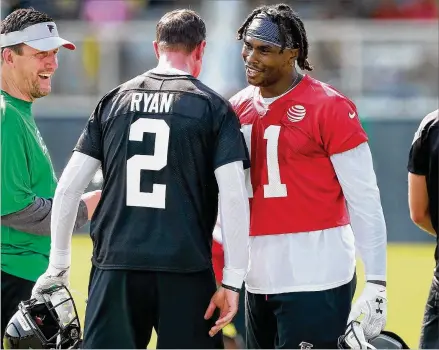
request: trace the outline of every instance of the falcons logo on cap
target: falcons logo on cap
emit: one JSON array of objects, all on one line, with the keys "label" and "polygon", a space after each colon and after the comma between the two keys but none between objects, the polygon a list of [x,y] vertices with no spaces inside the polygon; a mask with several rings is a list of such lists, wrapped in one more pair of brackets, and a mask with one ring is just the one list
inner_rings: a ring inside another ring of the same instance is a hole
[{"label": "falcons logo on cap", "polygon": [[54,31],[55,26],[50,24],[46,26],[48,27],[48,28],[51,33],[52,33],[53,29]]}]

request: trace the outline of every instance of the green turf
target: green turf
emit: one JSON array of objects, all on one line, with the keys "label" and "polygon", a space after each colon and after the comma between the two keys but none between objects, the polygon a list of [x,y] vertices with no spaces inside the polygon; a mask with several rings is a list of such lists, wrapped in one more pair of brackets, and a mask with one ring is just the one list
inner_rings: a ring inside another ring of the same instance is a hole
[{"label": "green turf", "polygon": [[[393,331],[401,335],[411,348],[418,348],[418,343],[421,323],[426,300],[431,281],[434,264],[433,256],[434,246],[429,244],[422,245],[412,244],[390,244],[388,250],[388,321],[386,329]],[[89,276],[91,249],[91,243],[88,236],[76,235],[73,240],[73,250],[71,278],[71,288],[80,293],[73,293],[82,321],[84,316],[85,300]],[[361,264],[358,268],[359,283],[357,290],[357,295],[361,290],[364,282]],[[155,333],[148,348],[155,348]]]}]

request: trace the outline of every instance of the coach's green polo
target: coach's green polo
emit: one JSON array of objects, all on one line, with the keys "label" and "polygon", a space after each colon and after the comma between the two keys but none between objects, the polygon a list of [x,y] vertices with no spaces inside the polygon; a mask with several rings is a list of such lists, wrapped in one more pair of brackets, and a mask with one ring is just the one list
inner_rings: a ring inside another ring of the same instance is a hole
[{"label": "coach's green polo", "polygon": [[[47,149],[37,127],[31,111],[32,103],[15,98],[2,91],[0,100],[1,110],[1,216],[9,214],[22,210],[33,203],[36,196],[46,198],[53,198],[56,186],[56,178]],[[47,269],[50,246],[50,235],[34,235],[1,225],[1,270],[12,275],[29,280],[34,281]]]}]

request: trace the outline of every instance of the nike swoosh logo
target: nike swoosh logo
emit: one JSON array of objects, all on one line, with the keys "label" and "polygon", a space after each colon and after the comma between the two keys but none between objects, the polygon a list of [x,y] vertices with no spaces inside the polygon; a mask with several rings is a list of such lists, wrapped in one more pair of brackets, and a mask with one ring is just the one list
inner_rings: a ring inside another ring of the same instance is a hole
[{"label": "nike swoosh logo", "polygon": [[349,113],[349,116],[352,120],[356,115],[355,111],[354,113]]}]

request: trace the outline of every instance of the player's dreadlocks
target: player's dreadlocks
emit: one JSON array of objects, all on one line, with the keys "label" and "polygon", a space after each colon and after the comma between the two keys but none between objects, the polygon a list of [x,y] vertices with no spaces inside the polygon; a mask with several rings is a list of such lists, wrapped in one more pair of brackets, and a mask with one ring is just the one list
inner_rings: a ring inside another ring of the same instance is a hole
[{"label": "player's dreadlocks", "polygon": [[313,69],[308,60],[308,41],[306,32],[302,21],[299,17],[297,13],[292,10],[291,7],[285,4],[276,4],[278,5],[266,6],[262,6],[257,8],[250,14],[242,25],[238,30],[237,35],[237,40],[242,40],[246,32],[249,25],[256,16],[261,13],[265,13],[278,25],[281,38],[281,52],[286,48],[286,37],[291,36],[295,44],[295,48],[299,48],[299,55],[297,60],[299,67],[303,70],[313,71]]}]

